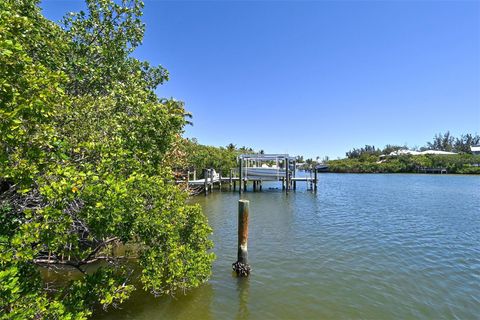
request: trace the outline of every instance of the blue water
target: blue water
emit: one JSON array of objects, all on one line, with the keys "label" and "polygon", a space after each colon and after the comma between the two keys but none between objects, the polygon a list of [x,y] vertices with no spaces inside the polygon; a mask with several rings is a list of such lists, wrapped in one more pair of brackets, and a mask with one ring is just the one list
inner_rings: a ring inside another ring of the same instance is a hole
[{"label": "blue water", "polygon": [[238,279],[231,273],[231,263],[236,260],[236,233],[238,193],[225,191],[197,197],[193,201],[201,204],[214,230],[213,237],[217,257],[211,279],[207,284],[184,295],[155,299],[140,291],[120,309],[97,316],[104,319],[368,319],[480,319],[480,177],[476,176],[394,174],[320,174],[317,193],[305,189],[305,183],[298,183],[297,191],[286,194],[280,190],[268,188],[282,186],[276,183],[264,184],[262,192],[247,192],[242,197],[250,200],[249,258],[253,270],[250,279]]}]

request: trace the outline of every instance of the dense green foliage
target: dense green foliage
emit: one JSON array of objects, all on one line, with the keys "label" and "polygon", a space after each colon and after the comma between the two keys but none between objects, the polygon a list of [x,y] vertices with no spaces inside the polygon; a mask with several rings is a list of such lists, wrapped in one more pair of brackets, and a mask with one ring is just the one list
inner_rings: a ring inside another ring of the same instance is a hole
[{"label": "dense green foliage", "polygon": [[448,155],[404,155],[396,157],[392,157],[380,162],[378,156],[365,154],[360,157],[352,159],[345,159],[328,161],[329,172],[350,173],[411,173],[418,172],[423,168],[446,168],[448,173],[473,174],[480,174],[480,167],[475,165],[480,163],[480,156],[468,154]]},{"label": "dense green foliage", "polygon": [[440,133],[435,135],[432,142],[428,142],[426,147],[422,148],[427,149],[447,151],[452,151],[462,153],[471,153],[470,146],[480,144],[480,136],[477,134],[474,135],[470,134],[464,134],[457,138],[451,135],[449,131],[445,133]]},{"label": "dense green foliage", "polygon": [[[130,54],[142,40],[144,27],[140,20],[142,4],[136,1],[127,1],[117,4],[109,0],[87,0],[88,12],[67,16],[63,28],[43,18],[35,0],[4,0],[0,5],[0,318],[22,319],[39,318],[81,319],[87,317],[95,305],[114,306],[126,300],[138,282],[141,288],[156,294],[169,294],[197,286],[210,276],[213,255],[208,252],[212,245],[208,237],[211,231],[200,207],[185,205],[186,195],[168,181],[173,180],[171,167],[181,160],[176,157],[187,115],[181,102],[157,98],[154,89],[169,78],[166,70],[132,58]],[[46,283],[39,272],[41,268],[59,268],[76,269],[79,276],[66,284]],[[111,254],[112,249],[119,246],[135,247],[135,252],[123,257]],[[127,262],[131,257],[138,261],[140,273],[134,272],[135,264]],[[95,268],[86,268],[91,264],[97,264]]]},{"label": "dense green foliage", "polygon": [[[398,173],[402,172],[407,173],[418,172],[425,168],[445,168],[448,173],[473,174],[480,174],[480,156],[475,156],[471,154],[470,146],[480,144],[480,135],[464,134],[457,138],[453,137],[448,131],[445,134],[436,134],[431,142],[427,142],[426,146],[421,148],[416,148],[420,151],[429,150],[452,151],[460,153],[455,155],[433,155],[435,154],[415,155],[387,156],[392,152],[403,149],[407,149],[407,146],[388,145],[381,149],[374,146],[367,145],[361,148],[355,148],[347,152],[345,159],[334,160],[328,161],[329,171],[334,172],[372,173],[379,172]],[[384,154],[384,159],[379,157]]]},{"label": "dense green foliage", "polygon": [[201,176],[201,170],[208,168],[212,168],[220,172],[223,176],[227,176],[232,168],[237,168],[237,156],[241,154],[254,153],[253,149],[245,147],[238,148],[234,145],[230,144],[225,147],[208,146],[200,144],[195,139],[187,140],[182,145],[183,150],[186,155],[186,162],[184,166],[197,170],[199,176]]},{"label": "dense green foliage", "polygon": [[[448,130],[446,133],[442,134],[443,133],[436,134],[431,142],[427,142],[425,147],[418,148],[414,148],[420,151],[429,150],[436,150],[461,153],[471,153],[470,146],[480,144],[480,135],[476,134],[464,134],[457,138],[451,135]],[[365,147],[355,148],[347,152],[346,153],[346,157],[350,159],[358,158],[364,155],[372,155],[379,156],[382,154],[387,155],[394,151],[402,149],[408,149],[408,146],[390,145],[386,145],[383,149],[377,148],[372,145],[365,145]]]}]

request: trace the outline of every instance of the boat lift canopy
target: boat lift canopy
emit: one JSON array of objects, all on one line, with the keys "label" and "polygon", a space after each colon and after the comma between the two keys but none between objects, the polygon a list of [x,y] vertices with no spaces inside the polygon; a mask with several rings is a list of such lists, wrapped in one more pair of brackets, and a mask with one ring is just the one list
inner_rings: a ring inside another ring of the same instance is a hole
[{"label": "boat lift canopy", "polygon": [[[260,180],[278,180],[282,178],[285,178],[289,171],[294,171],[294,164],[296,159],[295,157],[291,157],[287,154],[242,154],[237,157],[237,161],[242,169],[242,177],[247,179]],[[281,163],[283,163],[283,168],[279,167]],[[261,164],[264,163],[270,163],[270,165],[266,164]]]},{"label": "boat lift canopy", "polygon": [[280,160],[284,160],[286,158],[289,160],[293,160],[297,159],[295,157],[291,157],[287,154],[242,154],[237,157],[237,161],[239,159],[243,160],[262,161]]}]

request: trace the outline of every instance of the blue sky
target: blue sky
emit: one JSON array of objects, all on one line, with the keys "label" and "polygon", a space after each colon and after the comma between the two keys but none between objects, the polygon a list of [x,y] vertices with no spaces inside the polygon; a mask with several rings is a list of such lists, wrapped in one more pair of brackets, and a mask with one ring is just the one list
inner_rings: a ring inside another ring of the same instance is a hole
[{"label": "blue sky", "polygon": [[[168,68],[172,80],[157,90],[159,95],[185,101],[187,110],[193,113],[194,126],[186,129],[186,137],[195,137],[203,144],[223,146],[231,142],[239,146],[248,146],[271,153],[289,153],[293,155],[342,157],[349,149],[369,144],[383,147],[386,143],[422,146],[437,133],[449,130],[453,134],[480,133],[480,1],[146,1],[143,20],[146,24],[144,43],[134,54],[137,58]],[[80,10],[83,6],[81,1],[43,0],[41,6],[46,16],[57,22],[66,12]]]}]

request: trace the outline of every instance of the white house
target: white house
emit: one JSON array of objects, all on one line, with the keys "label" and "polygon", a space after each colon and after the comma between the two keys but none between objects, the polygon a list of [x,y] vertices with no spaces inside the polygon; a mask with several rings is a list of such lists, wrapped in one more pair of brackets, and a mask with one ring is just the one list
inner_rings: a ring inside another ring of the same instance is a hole
[{"label": "white house", "polygon": [[472,145],[474,146],[470,146],[471,152],[476,155],[480,155],[480,145]]},{"label": "white house", "polygon": [[[424,155],[428,154],[445,155],[453,155],[458,153],[444,151],[436,150],[427,150],[420,152],[412,150],[404,149],[399,149],[401,150],[394,151],[389,154],[389,156],[409,155]],[[480,152],[480,148],[479,146],[479,150]]]}]

